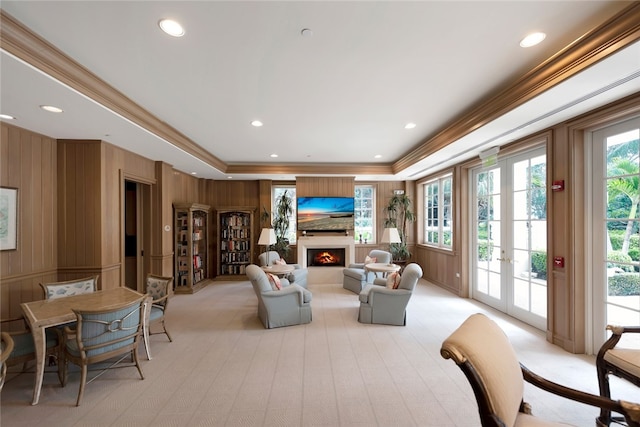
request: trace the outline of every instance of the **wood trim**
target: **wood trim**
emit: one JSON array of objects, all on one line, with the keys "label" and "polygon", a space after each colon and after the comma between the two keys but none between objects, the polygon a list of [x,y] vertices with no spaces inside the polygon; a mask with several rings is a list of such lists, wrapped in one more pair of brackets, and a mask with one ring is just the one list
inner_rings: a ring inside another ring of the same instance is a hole
[{"label": "wood trim", "polygon": [[387,175],[394,174],[391,165],[385,164],[358,164],[342,163],[338,164],[334,163],[328,164],[322,163],[304,164],[300,163],[268,164],[257,163],[253,164],[230,164],[225,173],[232,174],[291,174],[295,175],[310,174],[329,174],[357,175],[361,174],[366,175]]},{"label": "wood trim", "polygon": [[14,282],[31,279],[38,277],[49,275],[56,275],[59,269],[55,268],[55,269],[40,270],[36,271],[32,271],[28,273],[22,274],[18,274],[6,276],[2,276],[2,280],[0,282],[0,286],[4,286]]},{"label": "wood trim", "polygon": [[392,164],[394,174],[409,167],[466,135],[496,119],[507,112],[521,105],[603,59],[626,47],[640,39],[640,2],[635,2],[602,25],[577,40],[500,91],[482,99],[437,134],[420,142],[419,147]]},{"label": "wood trim", "polygon": [[0,46],[3,50],[102,105],[107,108],[176,146],[222,172],[226,169],[226,164],[183,134],[158,118],[126,96],[44,39],[37,35],[6,12],[0,8]]}]

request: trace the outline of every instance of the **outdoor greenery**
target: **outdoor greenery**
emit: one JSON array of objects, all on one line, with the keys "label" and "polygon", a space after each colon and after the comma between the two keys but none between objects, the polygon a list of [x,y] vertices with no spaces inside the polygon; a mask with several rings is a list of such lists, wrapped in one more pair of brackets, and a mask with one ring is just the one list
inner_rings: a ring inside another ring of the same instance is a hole
[{"label": "outdoor greenery", "polygon": [[485,239],[483,240],[478,240],[478,261],[490,261],[492,256],[493,250],[493,242]]},{"label": "outdoor greenery", "polygon": [[410,258],[411,254],[407,245],[407,225],[415,221],[416,217],[411,207],[411,199],[404,193],[402,194],[395,194],[390,199],[388,204],[384,210],[387,216],[384,222],[384,228],[390,228],[394,227],[397,228],[401,239],[401,243],[391,244],[390,249],[394,260],[406,260]]},{"label": "outdoor greenery", "polygon": [[608,296],[627,296],[640,295],[640,275],[633,273],[632,274],[627,273],[623,274],[617,274],[608,278]]},{"label": "outdoor greenery", "polygon": [[536,274],[537,279],[547,280],[547,252],[531,252],[531,271]]},{"label": "outdoor greenery", "polygon": [[276,242],[273,246],[273,249],[277,251],[282,258],[286,258],[291,250],[289,237],[288,237],[291,219],[294,212],[294,199],[288,194],[288,190],[286,190],[275,199],[272,226],[276,235]]}]

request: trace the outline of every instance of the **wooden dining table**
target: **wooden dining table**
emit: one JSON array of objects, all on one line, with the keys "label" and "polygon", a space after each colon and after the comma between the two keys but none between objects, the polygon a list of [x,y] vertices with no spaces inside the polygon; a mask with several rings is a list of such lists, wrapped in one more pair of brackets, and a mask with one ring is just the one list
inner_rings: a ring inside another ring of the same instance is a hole
[{"label": "wooden dining table", "polygon": [[36,361],[35,379],[32,405],[36,405],[39,400],[44,374],[46,359],[46,343],[45,332],[46,328],[65,324],[77,320],[73,309],[91,310],[96,309],[109,309],[127,303],[133,302],[144,295],[126,287],[119,287],[86,294],[77,295],[55,299],[33,301],[21,304],[26,320],[30,327],[33,337],[35,349]]}]

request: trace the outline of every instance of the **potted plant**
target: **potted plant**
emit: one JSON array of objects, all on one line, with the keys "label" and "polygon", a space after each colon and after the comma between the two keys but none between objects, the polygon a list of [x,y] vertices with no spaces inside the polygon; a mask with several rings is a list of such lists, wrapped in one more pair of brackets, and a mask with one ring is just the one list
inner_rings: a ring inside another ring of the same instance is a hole
[{"label": "potted plant", "polygon": [[384,209],[387,216],[384,222],[384,227],[389,228],[393,227],[397,228],[402,242],[390,244],[390,249],[393,259],[399,261],[405,261],[412,257],[407,245],[407,227],[409,223],[413,223],[416,219],[415,215],[411,208],[411,200],[405,193],[393,195],[388,204]]},{"label": "potted plant", "polygon": [[277,240],[274,246],[274,248],[280,255],[283,259],[287,257],[291,249],[289,243],[288,235],[291,217],[294,211],[294,199],[289,195],[286,189],[275,201],[275,211],[273,214],[273,221],[272,226],[276,235]]}]

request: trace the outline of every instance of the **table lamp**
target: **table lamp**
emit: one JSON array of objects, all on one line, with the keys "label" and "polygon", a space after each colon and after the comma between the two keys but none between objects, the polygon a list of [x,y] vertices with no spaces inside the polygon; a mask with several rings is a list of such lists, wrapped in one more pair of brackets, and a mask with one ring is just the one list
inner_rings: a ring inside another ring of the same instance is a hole
[{"label": "table lamp", "polygon": [[270,228],[263,228],[260,235],[258,242],[259,245],[265,245],[267,254],[267,266],[270,266],[269,255],[270,246],[276,243],[277,240],[274,229]]},{"label": "table lamp", "polygon": [[401,243],[401,239],[398,231],[397,228],[385,228],[382,236],[381,243],[388,243],[389,245],[389,252],[392,253],[391,248],[391,244]]}]

